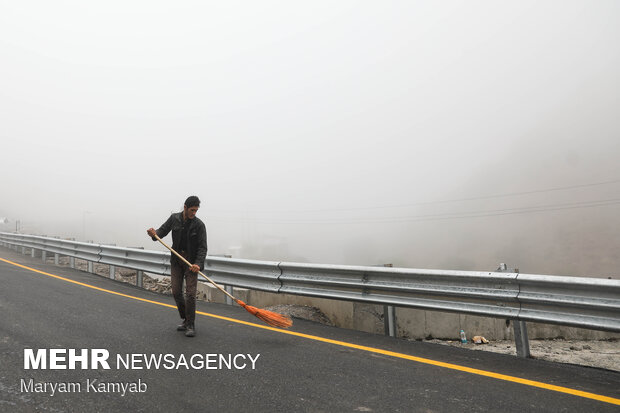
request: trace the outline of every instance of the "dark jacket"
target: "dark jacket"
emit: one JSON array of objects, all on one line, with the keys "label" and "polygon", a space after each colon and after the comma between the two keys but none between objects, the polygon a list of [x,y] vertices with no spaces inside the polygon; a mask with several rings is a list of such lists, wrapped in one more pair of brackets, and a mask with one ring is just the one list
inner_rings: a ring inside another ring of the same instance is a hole
[{"label": "dark jacket", "polygon": [[[206,228],[203,222],[199,218],[195,217],[193,219],[186,221],[186,225],[189,225],[186,232],[187,236],[186,245],[187,260],[191,263],[199,266],[201,271],[204,269],[204,265],[207,252],[207,239]],[[168,219],[156,232],[159,237],[164,238],[171,230],[173,242],[172,248],[179,253],[181,253],[180,249],[181,243],[181,238],[183,231],[183,212],[173,213]],[[171,261],[175,260],[183,266],[187,265],[181,262],[175,255],[171,253]],[[152,239],[156,242],[156,237]]]}]

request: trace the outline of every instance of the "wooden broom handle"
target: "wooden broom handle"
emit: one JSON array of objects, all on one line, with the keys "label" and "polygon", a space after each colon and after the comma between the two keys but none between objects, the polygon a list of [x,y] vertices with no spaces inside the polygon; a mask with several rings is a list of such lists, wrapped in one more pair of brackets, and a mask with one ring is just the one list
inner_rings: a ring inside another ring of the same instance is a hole
[{"label": "wooden broom handle", "polygon": [[[198,271],[199,274],[221,291],[229,297],[234,301],[237,301],[235,297],[234,297],[224,289],[221,287],[210,278],[204,274],[200,271]],[[185,258],[178,253],[161,240],[161,239],[155,232],[155,238],[163,245],[174,254],[189,266],[190,266],[191,268],[192,264],[188,262]]]}]

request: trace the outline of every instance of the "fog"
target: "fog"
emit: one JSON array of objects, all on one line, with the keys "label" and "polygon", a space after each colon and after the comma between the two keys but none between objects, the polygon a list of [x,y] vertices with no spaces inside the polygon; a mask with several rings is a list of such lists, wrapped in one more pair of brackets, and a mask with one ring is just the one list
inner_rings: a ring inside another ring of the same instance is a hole
[{"label": "fog", "polygon": [[146,228],[159,226],[193,194],[203,200],[198,215],[207,225],[209,253],[250,259],[471,270],[493,270],[502,261],[522,272],[618,278],[618,253],[620,245],[620,116],[620,4],[616,1],[420,2],[152,2],[7,1],[0,3],[0,216],[10,220],[0,230],[24,232],[163,250],[146,236]]}]

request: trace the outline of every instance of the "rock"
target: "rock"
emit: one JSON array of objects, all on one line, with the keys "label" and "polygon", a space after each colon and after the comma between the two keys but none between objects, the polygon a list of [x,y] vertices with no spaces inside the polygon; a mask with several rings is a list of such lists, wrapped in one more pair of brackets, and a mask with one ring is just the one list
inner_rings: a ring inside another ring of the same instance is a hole
[{"label": "rock", "polygon": [[266,307],[267,310],[276,312],[290,317],[312,321],[331,326],[335,325],[331,321],[319,308],[305,305],[287,305],[282,304]]}]

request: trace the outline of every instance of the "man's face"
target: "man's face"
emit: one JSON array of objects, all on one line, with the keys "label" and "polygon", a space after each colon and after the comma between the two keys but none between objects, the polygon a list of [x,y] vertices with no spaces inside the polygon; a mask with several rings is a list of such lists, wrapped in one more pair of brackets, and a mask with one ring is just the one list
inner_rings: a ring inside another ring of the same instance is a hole
[{"label": "man's face", "polygon": [[198,206],[189,207],[185,206],[184,205],[185,215],[188,219],[194,219],[199,208]]}]

